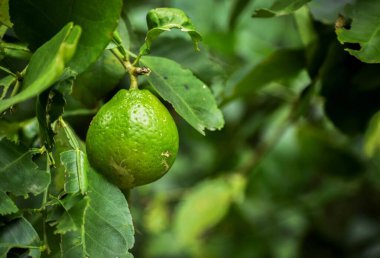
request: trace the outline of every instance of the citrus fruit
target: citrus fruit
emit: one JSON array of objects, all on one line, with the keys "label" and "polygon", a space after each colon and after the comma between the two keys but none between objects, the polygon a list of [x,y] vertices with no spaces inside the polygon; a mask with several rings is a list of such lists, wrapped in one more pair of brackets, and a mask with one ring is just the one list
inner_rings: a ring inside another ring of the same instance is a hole
[{"label": "citrus fruit", "polygon": [[122,89],[108,102],[102,107],[93,119],[88,129],[86,140],[86,148],[89,161],[94,168],[106,176],[109,180],[122,189],[129,189],[133,187],[150,183],[162,177],[169,169],[172,165],[176,157],[178,150],[178,132],[174,120],[164,105],[150,91],[137,89],[127,90]]}]

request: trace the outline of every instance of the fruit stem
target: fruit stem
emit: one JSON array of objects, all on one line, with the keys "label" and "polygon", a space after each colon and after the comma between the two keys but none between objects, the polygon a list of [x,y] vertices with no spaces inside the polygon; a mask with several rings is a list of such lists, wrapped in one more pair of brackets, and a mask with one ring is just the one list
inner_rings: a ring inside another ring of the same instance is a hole
[{"label": "fruit stem", "polygon": [[130,89],[138,89],[138,83],[137,76],[142,75],[149,74],[150,72],[149,68],[143,67],[137,67],[128,60],[126,56],[121,53],[118,49],[115,48],[110,50],[123,66],[126,71],[128,72],[130,79]]},{"label": "fruit stem", "polygon": [[138,89],[138,84],[137,77],[134,75],[130,73],[130,89]]}]

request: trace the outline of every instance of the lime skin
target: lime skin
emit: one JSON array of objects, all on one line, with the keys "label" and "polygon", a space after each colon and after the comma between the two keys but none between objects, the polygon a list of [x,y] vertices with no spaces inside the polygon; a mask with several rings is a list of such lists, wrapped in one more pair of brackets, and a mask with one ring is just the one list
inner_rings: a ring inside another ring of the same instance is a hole
[{"label": "lime skin", "polygon": [[86,150],[90,164],[94,168],[122,190],[126,190],[155,181],[167,173],[174,162],[178,151],[179,138],[176,125],[170,113],[157,97],[147,90],[140,90],[136,89],[126,90],[122,89],[108,102],[103,105],[92,121],[89,127],[86,138]]}]

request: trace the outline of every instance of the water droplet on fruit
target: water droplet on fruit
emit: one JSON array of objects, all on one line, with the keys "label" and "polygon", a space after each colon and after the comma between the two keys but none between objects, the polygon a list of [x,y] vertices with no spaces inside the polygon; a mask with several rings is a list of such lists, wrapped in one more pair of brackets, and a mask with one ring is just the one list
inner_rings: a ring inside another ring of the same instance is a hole
[{"label": "water droplet on fruit", "polygon": [[108,112],[103,116],[103,120],[102,118],[101,122],[104,126],[105,125],[109,123],[112,118],[112,114],[109,112]]},{"label": "water droplet on fruit", "polygon": [[136,105],[133,110],[131,116],[131,121],[135,122],[133,123],[141,124],[145,126],[149,125],[149,115],[144,108],[140,105]]}]

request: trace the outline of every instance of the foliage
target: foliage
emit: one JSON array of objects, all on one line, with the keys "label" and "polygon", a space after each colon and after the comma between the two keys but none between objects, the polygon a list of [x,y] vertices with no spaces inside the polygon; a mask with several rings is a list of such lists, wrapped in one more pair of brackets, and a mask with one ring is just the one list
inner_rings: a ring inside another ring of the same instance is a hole
[{"label": "foliage", "polygon": [[[254,0],[195,0],[191,1],[175,0],[158,1],[86,0],[0,0],[0,257],[144,257],[269,257],[282,258],[305,257],[379,257],[380,140],[380,55],[379,50],[380,2],[375,0]],[[138,85],[158,96],[170,111],[179,129],[180,147],[177,159],[168,174],[156,182],[124,193],[92,168],[87,159],[85,140],[90,121],[102,105],[113,97],[118,90]]]},{"label": "foliage", "polygon": [[378,58],[380,54],[378,49],[378,45],[380,41],[379,24],[372,22],[368,19],[365,19],[365,17],[370,16],[376,16],[379,11],[379,6],[377,1],[365,1],[361,0],[356,3],[355,7],[351,10],[352,14],[352,22],[349,29],[345,29],[344,27],[337,27],[337,32],[338,38],[341,43],[355,43],[360,44],[360,49],[353,49],[349,47],[347,50],[352,54],[364,62],[371,63],[379,63],[380,60]]},{"label": "foliage", "polygon": [[[178,113],[191,125],[203,135],[205,128],[212,130],[221,129],[224,124],[222,113],[217,108],[216,102],[209,89],[203,82],[194,77],[194,76],[190,71],[182,69],[178,64],[168,59],[157,57],[143,57],[141,63],[150,68],[151,72],[147,80],[151,85],[162,97],[173,105]],[[203,96],[200,98],[195,98],[190,96]]]}]

